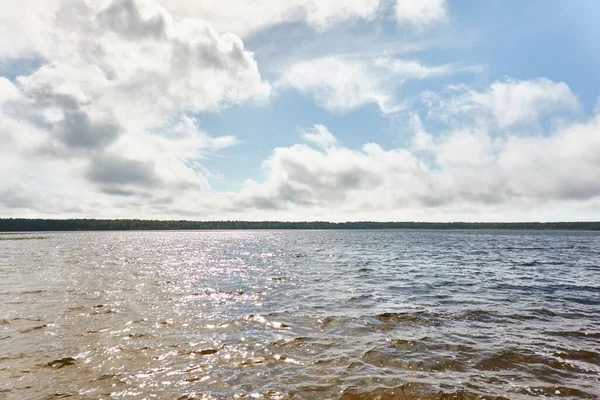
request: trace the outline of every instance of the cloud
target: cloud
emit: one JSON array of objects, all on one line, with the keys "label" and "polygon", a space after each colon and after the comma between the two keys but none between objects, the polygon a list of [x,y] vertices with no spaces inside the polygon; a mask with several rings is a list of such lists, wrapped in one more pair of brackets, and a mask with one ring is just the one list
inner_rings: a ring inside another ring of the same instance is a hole
[{"label": "cloud", "polygon": [[14,86],[12,82],[5,78],[0,76],[0,105],[1,105],[7,102],[15,99],[19,97],[19,93],[18,89]]},{"label": "cloud", "polygon": [[311,95],[317,105],[333,112],[341,112],[354,109],[363,105],[373,103],[386,110],[392,107],[393,100],[392,95],[382,88],[377,78],[369,70],[367,64],[356,60],[349,60],[338,57],[326,57],[313,60],[299,62],[286,69],[278,85],[285,87],[291,87],[305,94]]},{"label": "cloud", "polygon": [[422,0],[418,1],[402,0],[396,0],[391,6],[387,1],[375,0],[291,0],[287,1],[269,0],[242,1],[232,0],[210,0],[198,2],[190,2],[183,0],[169,0],[164,3],[166,8],[174,14],[179,16],[193,14],[202,15],[207,19],[213,22],[219,31],[232,32],[242,36],[246,36],[266,28],[283,23],[304,22],[318,31],[330,30],[342,23],[352,22],[357,20],[370,21],[378,17],[382,10],[387,12],[392,6],[396,21],[401,25],[409,25],[415,27],[420,27],[447,20],[448,6],[446,0]]},{"label": "cloud", "polygon": [[506,81],[493,83],[487,93],[481,94],[474,94],[475,101],[492,109],[497,122],[500,126],[504,127],[523,122],[530,122],[535,120],[542,114],[566,109],[572,111],[578,109],[578,102],[575,96],[564,82],[554,82],[544,78],[528,81],[516,81],[507,79]]},{"label": "cloud", "polygon": [[301,131],[302,135],[302,138],[308,142],[315,144],[318,148],[327,149],[332,147],[337,144],[337,140],[325,125],[316,124],[312,128]]},{"label": "cloud", "polygon": [[[245,50],[242,40],[233,34],[218,34],[207,21],[193,18],[175,20],[166,9],[150,1],[116,1],[103,7],[101,2],[81,2],[65,0],[55,13],[55,17],[44,19],[46,35],[35,35],[36,41],[31,43],[28,52],[43,60],[41,69],[27,78],[33,84],[51,86],[78,92],[100,107],[113,108],[117,117],[125,118],[133,113],[140,119],[154,123],[148,116],[158,113],[157,119],[178,110],[200,111],[220,108],[225,105],[253,99],[264,99],[269,95],[270,85],[262,80],[252,53]],[[125,108],[127,115],[119,115],[118,111]]]},{"label": "cloud", "polygon": [[154,170],[153,163],[134,160],[123,159],[117,156],[103,155],[94,159],[90,165],[86,177],[92,182],[109,186],[131,185],[151,188],[159,183],[159,179]]},{"label": "cloud", "polygon": [[264,179],[249,179],[237,193],[216,193],[208,184],[212,172],[203,165],[205,156],[241,143],[226,131],[217,136],[202,129],[202,115],[236,105],[273,100],[271,84],[265,80],[253,54],[240,38],[281,23],[308,23],[315,38],[343,23],[374,21],[393,8],[398,24],[418,31],[450,18],[446,1],[314,0],[205,1],[103,0],[24,0],[6,4],[0,16],[0,59],[30,65],[19,77],[0,77],[0,209],[3,216],[64,216],[187,218],[315,219],[334,210],[338,219],[406,219],[410,220],[489,219],[536,219],[551,215],[559,218],[572,209],[573,215],[597,215],[600,195],[600,117],[597,113],[586,120],[546,124],[546,119],[567,116],[579,111],[579,102],[566,83],[540,78],[525,81],[507,78],[480,89],[458,84],[440,92],[424,92],[418,108],[401,98],[402,85],[410,81],[439,79],[453,74],[478,74],[483,68],[456,64],[428,65],[415,58],[371,57],[381,51],[303,59],[280,70],[274,89],[299,91],[330,112],[342,113],[371,105],[396,118],[409,114],[404,147],[391,148],[372,142],[357,148],[344,146],[344,131],[337,139],[327,126],[316,124],[299,131],[298,144],[272,149],[264,162]]},{"label": "cloud", "polygon": [[133,0],[121,0],[123,1],[113,3],[99,12],[97,19],[101,26],[107,27],[113,31],[131,40],[146,38],[152,38],[158,40],[165,37],[167,24],[166,20],[168,16],[164,16],[160,13],[156,13],[145,18],[142,14],[142,10],[138,6]]},{"label": "cloud", "polygon": [[[237,144],[237,140],[230,136],[213,137],[202,131],[192,113],[215,111],[231,105],[249,101],[263,101],[269,97],[271,88],[262,78],[253,54],[245,49],[243,41],[233,34],[220,34],[206,21],[195,18],[177,19],[164,7],[150,0],[132,0],[91,2],[53,1],[32,10],[33,16],[26,18],[25,37],[18,50],[0,39],[0,57],[34,57],[40,60],[40,67],[12,81],[0,77],[0,137],[5,145],[0,150],[0,156],[32,160],[59,166],[56,171],[69,170],[70,181],[79,185],[79,190],[118,196],[138,193],[150,202],[160,197],[178,196],[184,189],[199,192],[210,190],[203,167],[197,162],[208,152]],[[7,13],[24,12],[18,4]],[[33,167],[22,163],[24,170],[33,175]],[[54,178],[45,177],[47,186],[53,185]],[[7,178],[6,186],[19,181]],[[29,19],[35,19],[37,25],[33,26]]]},{"label": "cloud", "polygon": [[395,13],[396,19],[400,25],[407,24],[413,25],[418,27],[422,27],[437,22],[442,22],[446,20],[448,15],[448,8],[446,0],[422,0],[418,1],[406,0],[396,0],[395,9]]},{"label": "cloud", "polygon": [[239,1],[235,0],[212,0],[197,2],[191,2],[183,0],[171,0],[164,3],[166,7],[178,16],[201,15],[212,22],[218,30],[225,32],[233,32],[242,36],[246,36],[268,27],[284,23],[299,22],[304,22],[319,31],[331,29],[341,23],[356,20],[371,20],[375,18],[380,4],[380,0],[291,0],[283,2],[278,0]]},{"label": "cloud", "polygon": [[[58,152],[62,155],[71,151],[103,149],[109,146],[119,135],[121,131],[121,126],[111,118],[94,117],[85,110],[86,105],[72,95],[56,93],[50,85],[35,86],[30,89],[26,84],[22,86],[23,92],[28,97],[28,105],[38,110],[43,110],[44,117],[40,118],[30,111],[27,115],[20,114],[25,118],[30,117],[30,122],[49,132],[47,143],[43,145],[41,151],[51,153]],[[21,82],[27,82],[24,78]]]},{"label": "cloud", "polygon": [[26,193],[26,188],[22,185],[14,185],[0,189],[0,204],[5,207],[11,209],[19,208],[17,209],[27,208],[31,206],[33,201],[31,194]]},{"label": "cloud", "polygon": [[271,158],[264,163],[270,174],[269,179],[263,185],[250,181],[242,192],[244,206],[253,206],[260,209],[285,209],[298,206],[307,207],[329,206],[335,204],[342,204],[348,199],[348,195],[353,191],[375,187],[379,182],[380,176],[374,166],[369,164],[370,160],[368,156],[343,148],[315,149],[305,145],[297,145],[287,148],[276,148]]},{"label": "cloud", "polygon": [[293,88],[302,93],[312,96],[316,104],[330,111],[337,112],[346,112],[368,104],[376,104],[384,114],[396,112],[403,109],[404,105],[396,98],[396,89],[408,80],[419,80],[461,72],[471,72],[479,70],[473,67],[463,68],[450,65],[445,65],[432,67],[424,65],[416,60],[393,59],[388,57],[379,57],[374,59],[354,58],[338,56],[329,56],[315,59],[300,61],[288,67],[282,74],[276,86],[283,88]]},{"label": "cloud", "polygon": [[[245,37],[279,24],[303,22],[319,32],[331,30],[341,24],[359,21],[372,21],[390,10],[391,5],[381,0],[291,0],[287,1],[271,0],[240,1],[236,0],[208,0],[191,2],[186,0],[138,1],[134,0],[122,0],[115,2],[103,1],[44,0],[23,0],[4,4],[0,20],[0,58],[37,57],[49,41],[62,38],[54,29],[59,21],[85,20],[86,8],[102,9],[97,19],[87,26],[91,28],[99,24],[102,29],[108,29],[130,39],[149,38],[160,39],[169,31],[171,20],[182,22],[197,17],[210,22],[212,27],[219,32],[229,32]],[[393,7],[398,24],[419,27],[442,21],[446,18],[448,8],[445,1],[439,0],[406,1],[398,0]],[[88,41],[88,53],[102,49],[92,41]],[[61,51],[56,45],[53,50]],[[86,39],[76,39],[82,42]]]},{"label": "cloud", "polygon": [[[357,150],[338,145],[310,147],[302,144],[276,149],[264,165],[269,177],[262,183],[249,181],[241,194],[240,205],[258,210],[277,210],[283,212],[299,210],[309,214],[333,207],[346,217],[356,219],[356,215],[385,215],[382,219],[420,219],[446,220],[453,217],[475,220],[481,212],[489,220],[495,211],[501,219],[538,218],[550,209],[557,211],[568,202],[593,202],[600,198],[600,114],[586,121],[564,125],[545,136],[520,136],[508,135],[499,139],[483,129],[451,130],[435,137],[420,129],[415,131],[412,148],[385,149],[374,143],[367,143]],[[433,163],[423,156],[423,151],[432,156]],[[330,134],[326,127],[320,125],[318,130]],[[471,209],[471,216],[464,209]]]},{"label": "cloud", "polygon": [[512,190],[519,195],[524,196],[532,195],[541,200],[546,199],[584,200],[594,198],[600,195],[600,114],[597,114],[587,122],[567,124],[560,127],[551,135],[544,137],[509,136],[504,144],[502,152],[497,157],[499,167],[503,170],[510,181]]},{"label": "cloud", "polygon": [[539,78],[531,80],[516,80],[507,78],[506,80],[493,82],[486,91],[476,91],[465,85],[451,86],[445,95],[429,92],[424,93],[423,98],[430,110],[430,116],[448,121],[464,118],[492,118],[499,128],[506,128],[516,125],[537,122],[542,115],[557,115],[563,111],[572,112],[578,110],[579,102],[566,83],[562,82],[554,82],[545,78]]},{"label": "cloud", "polygon": [[382,56],[375,59],[374,66],[384,71],[386,70],[396,78],[400,78],[403,82],[409,79],[425,79],[431,77],[449,74],[457,72],[456,68],[450,65],[445,65],[433,67],[424,65],[416,60],[410,60],[394,59]]}]

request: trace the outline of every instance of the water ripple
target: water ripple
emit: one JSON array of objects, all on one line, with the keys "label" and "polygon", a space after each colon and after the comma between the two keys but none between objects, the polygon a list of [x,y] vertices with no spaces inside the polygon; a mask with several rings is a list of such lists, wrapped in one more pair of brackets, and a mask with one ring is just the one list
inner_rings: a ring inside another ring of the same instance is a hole
[{"label": "water ripple", "polygon": [[0,241],[0,398],[106,398],[141,399],[147,398],[200,399],[258,398],[265,399],[467,399],[600,398],[600,286],[597,279],[600,234],[567,232],[308,231],[209,232],[108,232],[52,233],[43,241]]}]

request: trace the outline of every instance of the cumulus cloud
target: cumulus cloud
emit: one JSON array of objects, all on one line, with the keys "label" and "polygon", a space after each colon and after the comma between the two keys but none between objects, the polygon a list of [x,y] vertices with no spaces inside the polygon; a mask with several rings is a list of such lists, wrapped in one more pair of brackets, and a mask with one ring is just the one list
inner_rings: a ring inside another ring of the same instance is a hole
[{"label": "cumulus cloud", "polygon": [[336,25],[345,22],[355,20],[371,20],[375,18],[380,4],[380,0],[291,0],[283,2],[278,0],[263,0],[249,1],[227,0],[212,0],[197,2],[191,2],[183,0],[169,0],[165,6],[176,15],[185,16],[192,14],[201,15],[208,20],[212,21],[217,29],[224,32],[233,32],[242,36],[248,35],[277,24],[303,21],[319,31],[330,29]]},{"label": "cumulus cloud", "polygon": [[13,100],[19,97],[19,92],[17,88],[13,84],[10,80],[0,76],[0,106],[8,101]]},{"label": "cumulus cloud", "polygon": [[530,81],[521,81],[507,80],[503,82],[496,82],[492,84],[489,91],[483,94],[474,93],[474,101],[492,109],[497,122],[502,127],[513,125],[522,122],[530,122],[536,120],[542,113],[548,113],[564,109],[569,110],[576,110],[578,106],[577,99],[568,86],[563,82],[556,82],[543,78]]},{"label": "cumulus cloud", "polygon": [[[126,0],[109,3],[103,6],[104,2],[78,2],[65,0],[53,17],[48,17],[44,27],[52,34],[36,36],[37,42],[31,44],[29,51],[43,60],[42,68],[26,78],[29,86],[45,86],[53,90],[76,92],[80,98],[100,107],[113,108],[118,117],[131,120],[131,112],[138,117],[158,113],[159,118],[181,109],[195,111],[219,108],[223,105],[269,96],[270,86],[262,80],[252,53],[245,50],[242,40],[233,34],[218,34],[207,21],[191,18],[175,21],[165,8],[149,1]],[[116,111],[127,109],[125,117]]]},{"label": "cumulus cloud", "polygon": [[[239,1],[235,0],[211,0],[191,3],[183,0],[170,0],[165,3],[167,8],[177,15],[187,15],[191,12],[203,16],[207,19],[213,21],[218,30],[232,32],[244,36],[277,24],[304,21],[318,31],[328,30],[342,23],[358,20],[369,21],[376,18],[380,9],[387,8],[387,3],[380,0],[289,0],[284,2],[276,0]],[[448,8],[445,0],[423,0],[419,1],[397,0],[393,6],[396,19],[399,24],[420,27],[443,21],[447,18]]]},{"label": "cumulus cloud", "polygon": [[103,155],[93,160],[89,167],[87,175],[88,179],[93,182],[108,186],[130,185],[134,186],[151,187],[155,186],[159,181],[154,170],[152,163],[133,160],[129,160],[107,155]]},{"label": "cumulus cloud", "polygon": [[515,125],[535,122],[543,115],[558,115],[561,111],[573,112],[579,108],[579,102],[566,83],[562,82],[555,82],[545,78],[539,78],[531,80],[516,80],[507,78],[503,81],[494,81],[486,91],[477,91],[465,85],[451,86],[445,94],[425,92],[422,99],[429,105],[430,116],[450,121],[465,117],[470,119],[489,117],[501,128],[507,128]]},{"label": "cumulus cloud", "polygon": [[418,1],[404,0],[396,0],[395,9],[396,18],[399,24],[409,24],[421,27],[437,22],[446,20],[448,12],[447,0],[422,0]]},{"label": "cumulus cloud", "polygon": [[302,130],[302,138],[309,142],[314,144],[318,147],[323,149],[327,149],[332,147],[337,144],[337,140],[325,125],[317,124],[312,127],[313,128]]},{"label": "cumulus cloud", "polygon": [[[476,112],[486,113],[490,118],[479,120],[470,120],[433,134],[427,131],[418,113],[411,112],[408,123],[412,136],[407,148],[384,149],[375,143],[368,143],[358,150],[342,147],[325,126],[314,127],[309,141],[316,142],[322,137],[337,145],[319,145],[315,148],[299,145],[277,149],[264,165],[270,176],[264,183],[249,182],[244,190],[247,206],[263,209],[292,210],[301,207],[306,210],[336,207],[348,215],[353,212],[374,215],[384,210],[398,218],[423,218],[444,219],[450,215],[473,220],[479,212],[504,218],[518,219],[530,212],[539,217],[551,209],[555,211],[568,202],[594,203],[600,195],[600,113],[583,122],[564,122],[542,136],[522,129],[517,136],[504,129],[512,124],[528,122],[556,109],[575,109],[578,101],[566,85],[541,79],[531,81],[507,81],[493,83],[488,90],[480,92],[464,87],[454,91],[457,97],[445,99],[447,117]],[[528,104],[535,109],[518,114],[517,107]],[[466,207],[474,213],[470,216],[460,210]],[[431,215],[423,214],[423,210],[430,210]]]},{"label": "cumulus cloud", "polygon": [[351,110],[363,105],[371,103],[377,104],[381,108],[387,110],[392,106],[393,100],[391,94],[384,90],[376,77],[371,74],[366,64],[360,61],[334,57],[325,57],[313,60],[298,62],[287,69],[284,73],[279,84],[285,87],[291,87],[303,93],[311,95],[318,105],[330,111],[339,112]]},{"label": "cumulus cloud", "polygon": [[[28,158],[35,157],[47,163],[69,165],[82,189],[120,196],[126,193],[143,193],[146,199],[168,192],[172,196],[185,189],[210,190],[202,168],[196,161],[207,151],[213,151],[236,144],[236,139],[230,136],[212,137],[202,131],[190,113],[218,110],[229,105],[249,101],[262,101],[270,95],[270,85],[262,79],[252,53],[245,49],[243,41],[234,34],[220,34],[206,21],[192,17],[178,20],[164,7],[150,0],[81,1],[57,0],[33,9],[29,18],[20,5],[9,6],[8,14],[24,14],[27,23],[25,27],[13,26],[12,38],[22,31],[24,38],[15,46],[0,39],[0,57],[31,57],[39,60],[39,68],[12,81],[0,77],[0,136],[4,144],[0,152],[6,157],[8,152]],[[18,183],[16,179],[5,185]]]},{"label": "cumulus cloud", "polygon": [[[435,137],[421,129],[415,130],[412,148],[385,149],[374,143],[368,143],[356,150],[339,145],[310,147],[302,144],[276,149],[265,164],[269,179],[262,183],[249,181],[243,191],[240,206],[263,210],[302,210],[307,213],[334,207],[345,216],[361,214],[367,216],[379,215],[384,219],[424,219],[445,220],[449,218],[477,219],[480,212],[488,216],[498,213],[499,219],[539,218],[551,208],[555,212],[569,202],[593,202],[600,199],[600,115],[596,115],[588,121],[564,125],[545,136],[517,136],[509,134],[499,137],[478,128],[447,131]],[[326,127],[319,127],[321,131],[329,133]]]},{"label": "cumulus cloud", "polygon": [[405,107],[396,97],[395,90],[408,80],[417,80],[454,73],[479,71],[477,68],[470,67],[464,68],[451,65],[444,65],[431,67],[414,60],[393,59],[389,57],[378,57],[374,59],[354,58],[338,56],[329,56],[320,58],[301,61],[290,66],[284,71],[278,83],[279,87],[296,89],[302,93],[310,95],[318,105],[330,111],[337,112],[345,112],[369,104],[375,104],[386,114],[401,110]]},{"label": "cumulus cloud", "polygon": [[0,189],[0,204],[5,207],[11,209],[16,208],[18,209],[27,208],[31,206],[33,200],[31,195],[26,192],[26,188],[22,185],[14,185]]}]

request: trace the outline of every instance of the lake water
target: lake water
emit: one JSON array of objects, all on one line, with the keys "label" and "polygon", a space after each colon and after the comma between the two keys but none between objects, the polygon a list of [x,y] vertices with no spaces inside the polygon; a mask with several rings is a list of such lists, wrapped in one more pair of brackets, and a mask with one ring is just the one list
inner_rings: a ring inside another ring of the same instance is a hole
[{"label": "lake water", "polygon": [[600,234],[577,232],[387,231],[204,231],[200,232],[108,232],[50,233],[42,240],[0,241],[0,399],[116,398],[133,399],[244,398],[293,399],[459,399],[600,398]]}]

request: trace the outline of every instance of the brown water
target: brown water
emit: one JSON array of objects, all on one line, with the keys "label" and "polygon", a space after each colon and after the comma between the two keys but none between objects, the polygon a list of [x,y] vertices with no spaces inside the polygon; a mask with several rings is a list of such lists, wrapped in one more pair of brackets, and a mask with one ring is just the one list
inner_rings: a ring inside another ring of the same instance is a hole
[{"label": "brown water", "polygon": [[296,399],[461,399],[600,398],[600,235],[591,233],[383,231],[237,231],[233,232],[120,232],[50,233],[45,240],[0,241],[0,399],[111,398],[137,399],[240,398]]}]

